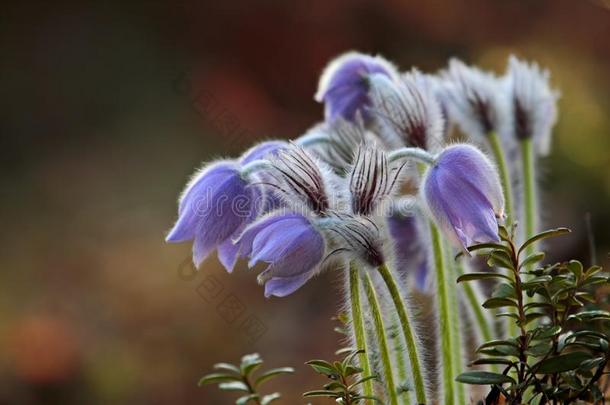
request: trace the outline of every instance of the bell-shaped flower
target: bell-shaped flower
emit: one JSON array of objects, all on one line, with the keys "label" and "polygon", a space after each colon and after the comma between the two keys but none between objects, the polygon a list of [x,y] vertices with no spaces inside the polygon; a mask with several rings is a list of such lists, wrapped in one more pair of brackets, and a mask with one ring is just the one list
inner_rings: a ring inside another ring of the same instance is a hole
[{"label": "bell-shaped flower", "polygon": [[391,77],[396,75],[394,66],[380,56],[375,57],[355,52],[350,52],[336,58],[327,65],[320,79],[317,92],[314,100],[325,103],[325,116],[327,121],[331,122],[340,117],[353,122],[359,115],[366,121],[370,118],[367,110],[370,105],[368,77],[373,74],[379,74]]},{"label": "bell-shaped flower", "polygon": [[240,162],[232,161],[220,161],[210,164],[196,174],[187,185],[179,200],[178,219],[166,238],[167,242],[181,242],[193,240],[193,262],[197,268],[214,249],[218,250],[219,259],[227,271],[231,272],[237,260],[239,248],[231,240],[239,235],[246,225],[252,222],[260,213],[267,199],[262,193],[261,188],[252,186],[240,171],[242,166],[251,161],[274,155],[289,144],[281,141],[271,141],[258,144],[245,153]]},{"label": "bell-shaped flower", "polygon": [[263,217],[245,229],[238,241],[241,247],[240,254],[250,257],[249,267],[253,267],[258,262],[264,262],[269,265],[258,277],[259,282],[265,285],[265,297],[274,296],[283,297],[292,293],[302,286],[312,277],[318,273],[326,251],[326,245],[324,237],[305,216],[295,213],[288,213],[276,212]]},{"label": "bell-shaped flower", "polygon": [[551,136],[551,131],[557,119],[557,100],[560,94],[551,88],[549,83],[550,75],[549,71],[541,69],[536,63],[527,63],[511,55],[508,64],[508,70],[505,77],[505,83],[508,89],[511,113],[511,131],[514,137],[519,140],[532,138],[537,152],[542,155],[546,155],[550,152]]},{"label": "bell-shaped flower", "polygon": [[467,144],[455,144],[444,149],[438,156],[434,165],[429,168],[420,191],[431,216],[450,241],[464,249],[473,244],[498,241],[498,219],[504,216],[504,198],[497,171],[488,158],[479,149]]}]

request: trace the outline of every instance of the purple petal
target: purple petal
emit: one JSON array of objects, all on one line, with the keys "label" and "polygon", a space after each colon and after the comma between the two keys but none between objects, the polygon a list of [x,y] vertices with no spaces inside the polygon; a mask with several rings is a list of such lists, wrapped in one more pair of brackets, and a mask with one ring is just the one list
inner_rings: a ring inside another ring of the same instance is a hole
[{"label": "purple petal", "polygon": [[247,151],[243,154],[240,160],[240,164],[244,165],[253,161],[277,155],[277,153],[283,149],[287,148],[289,145],[286,141],[265,141],[254,146]]},{"label": "purple petal", "polygon": [[265,297],[275,296],[278,297],[284,297],[291,294],[304,285],[312,276],[313,272],[291,277],[276,277],[272,278],[265,283]]},{"label": "purple petal", "polygon": [[236,244],[229,238],[224,241],[218,245],[217,250],[219,260],[221,263],[229,273],[232,273],[236,263],[239,256],[240,246],[239,244]]}]

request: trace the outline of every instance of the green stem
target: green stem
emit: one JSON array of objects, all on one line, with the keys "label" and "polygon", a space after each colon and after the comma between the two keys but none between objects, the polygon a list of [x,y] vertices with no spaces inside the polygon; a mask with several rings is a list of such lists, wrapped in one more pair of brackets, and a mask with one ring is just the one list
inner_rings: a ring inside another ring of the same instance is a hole
[{"label": "green stem", "polygon": [[454,343],[453,335],[451,328],[452,311],[456,309],[450,305],[448,276],[444,258],[442,242],[440,234],[435,224],[430,221],[430,229],[434,258],[436,282],[439,317],[439,335],[441,347],[442,373],[442,380],[441,382],[444,394],[444,405],[451,405],[455,403],[454,396],[455,396],[454,353],[453,347]]},{"label": "green stem", "polygon": [[513,212],[513,200],[512,185],[509,171],[504,154],[499,136],[494,130],[488,134],[489,142],[499,171],[500,179],[504,196],[505,204],[506,224],[509,225],[514,221]]},{"label": "green stem", "polygon": [[[462,286],[471,311],[477,325],[477,328],[483,341],[482,343],[490,341],[494,339],[494,334],[490,326],[491,320],[488,320],[482,307],[483,299],[475,290],[471,282],[465,282]],[[458,275],[464,274],[463,266],[460,262],[457,266]]]},{"label": "green stem", "polygon": [[402,389],[404,385],[408,386],[408,380],[406,356],[404,356],[405,346],[403,341],[403,337],[401,332],[400,321],[396,314],[392,312],[392,325],[391,329],[392,331],[391,338],[394,343],[392,349],[395,355],[394,358],[396,359],[398,375],[398,381],[397,385],[399,390],[399,394],[403,404],[407,405],[409,400],[408,395],[401,395],[405,393]]},{"label": "green stem", "polygon": [[[500,179],[505,201],[506,226],[510,226],[515,220],[513,209],[514,209],[513,200],[514,195],[512,189],[512,185],[510,177],[510,172],[507,165],[504,153],[499,136],[496,131],[491,131],[488,135],[489,142],[499,171]],[[506,332],[509,337],[518,335],[518,329],[512,319],[508,317],[504,319],[504,324],[506,328]]]},{"label": "green stem", "polygon": [[388,398],[391,405],[398,405],[397,390],[394,381],[392,366],[388,346],[386,332],[382,316],[378,299],[369,273],[364,273],[366,295],[368,300],[374,325],[380,353],[382,365],[383,367]]},{"label": "green stem", "polygon": [[415,389],[416,399],[418,404],[424,404],[427,402],[426,397],[425,386],[422,374],[421,363],[418,351],[417,343],[408,312],[408,310],[394,277],[388,267],[384,264],[378,267],[378,271],[383,279],[389,291],[401,324],[403,335],[406,345],[407,351],[409,356]]},{"label": "green stem", "polygon": [[[358,270],[353,261],[350,265],[349,279],[350,289],[350,295],[352,318],[352,326],[357,348],[365,351],[359,355],[359,364],[363,371],[362,375],[366,377],[371,375],[371,369],[369,361],[369,355],[366,338],[366,334],[364,326],[364,320],[360,298],[360,278]],[[363,385],[363,396],[373,396],[373,380],[368,380]]]},{"label": "green stem", "polygon": [[[449,288],[448,288],[451,312],[451,323],[452,343],[453,355],[454,359],[453,366],[454,377],[463,372],[465,368],[463,363],[464,359],[462,336],[462,332],[460,326],[460,321],[459,304],[457,283],[449,276],[447,280]],[[445,239],[443,247],[445,254],[445,258],[450,275],[454,273],[457,277],[457,269],[458,265],[452,258],[452,250]],[[459,404],[466,404],[466,384],[457,383],[456,397]]]}]

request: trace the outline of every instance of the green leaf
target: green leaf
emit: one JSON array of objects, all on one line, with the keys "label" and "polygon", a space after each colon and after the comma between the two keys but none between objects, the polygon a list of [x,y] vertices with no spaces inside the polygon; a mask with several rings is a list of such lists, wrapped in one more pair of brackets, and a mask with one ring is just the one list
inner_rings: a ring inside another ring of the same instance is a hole
[{"label": "green leaf", "polygon": [[567,228],[556,228],[558,229],[553,229],[542,232],[536,235],[529,239],[524,243],[523,243],[518,252],[519,255],[530,245],[540,240],[546,239],[548,238],[560,236],[571,232],[571,230]]},{"label": "green leaf", "polygon": [[529,256],[520,263],[519,269],[523,268],[527,268],[527,266],[537,263],[541,261],[545,258],[545,253],[543,252],[538,252]]},{"label": "green leaf", "polygon": [[533,337],[534,340],[541,340],[548,339],[560,333],[562,329],[560,326],[556,325],[557,326],[553,326],[545,328],[540,328],[536,329],[536,333]]},{"label": "green leaf", "polygon": [[481,371],[473,371],[460,374],[455,380],[462,383],[477,385],[489,385],[509,383],[515,383],[515,380],[509,376],[503,374]]},{"label": "green leaf", "polygon": [[241,381],[241,377],[230,374],[218,373],[213,373],[202,377],[197,384],[200,386],[207,384],[218,383],[222,382],[235,381]]},{"label": "green leaf", "polygon": [[281,394],[277,393],[278,392],[267,395],[263,396],[263,397],[261,400],[261,405],[267,405],[281,397]]},{"label": "green leaf", "polygon": [[342,362],[343,368],[345,368],[352,363],[353,360],[357,355],[365,353],[365,351],[361,349],[359,350],[355,350],[351,352],[344,358]]},{"label": "green leaf", "polygon": [[550,276],[548,275],[544,275],[542,276],[536,277],[522,284],[522,289],[524,290],[528,290],[542,285],[545,283],[551,282],[554,279]]},{"label": "green leaf", "polygon": [[537,373],[544,374],[560,373],[578,368],[582,362],[591,358],[590,354],[586,352],[570,352],[572,353],[563,354],[543,360],[533,367],[535,368]]},{"label": "green leaf", "polygon": [[606,358],[602,357],[598,357],[592,359],[586,360],[581,363],[579,367],[579,370],[587,370],[598,367],[604,363]]},{"label": "green leaf", "polygon": [[496,272],[478,272],[474,273],[467,273],[462,275],[457,278],[457,282],[471,281],[476,280],[480,280],[497,278],[501,278],[509,280],[511,279],[507,276]]},{"label": "green leaf", "polygon": [[506,340],[493,340],[480,345],[477,349],[477,353],[481,350],[493,347],[502,346],[510,346],[517,347],[519,346],[515,343],[517,342]]},{"label": "green leaf", "polygon": [[303,396],[306,397],[328,397],[337,398],[341,396],[343,394],[334,391],[326,390],[315,390],[313,391],[309,391],[304,393]]},{"label": "green leaf", "polygon": [[505,298],[491,298],[487,300],[481,305],[485,308],[490,309],[494,308],[513,307],[517,307],[517,303],[513,300]]},{"label": "green leaf", "polygon": [[337,369],[330,363],[326,361],[322,360],[311,360],[305,363],[313,368],[317,372],[321,374],[331,376],[336,376],[340,374]]},{"label": "green leaf", "polygon": [[259,395],[257,394],[251,394],[249,395],[243,396],[237,399],[235,403],[237,404],[235,405],[246,405],[248,402],[257,400],[258,398],[259,400]]},{"label": "green leaf", "polygon": [[527,354],[534,357],[541,357],[546,355],[552,348],[552,343],[548,340],[543,342],[529,347],[525,352]]},{"label": "green leaf", "polygon": [[223,371],[227,371],[235,373],[239,375],[241,374],[241,373],[240,369],[236,366],[232,364],[226,363],[218,363],[213,366],[214,369]]},{"label": "green leaf", "polygon": [[582,311],[578,313],[568,316],[568,320],[572,320],[575,319],[581,321],[607,320],[610,320],[610,312],[602,310],[592,310],[588,311]]},{"label": "green leaf", "polygon": [[494,289],[492,295],[493,298],[515,298],[516,300],[516,293],[514,288],[511,284],[505,283],[499,283]]},{"label": "green leaf", "polygon": [[467,247],[468,252],[472,252],[483,249],[490,249],[503,251],[508,252],[510,252],[510,249],[506,246],[502,244],[496,243],[480,243],[482,244],[477,244]]},{"label": "green leaf", "polygon": [[376,377],[375,375],[371,375],[369,376],[368,376],[361,378],[354,383],[349,386],[348,389],[350,391],[357,387],[358,385],[362,384],[367,381],[371,380],[376,379]]},{"label": "green leaf", "polygon": [[283,374],[291,374],[295,372],[294,368],[290,367],[284,367],[280,368],[277,368],[269,370],[262,374],[255,380],[254,384],[255,388],[264,382],[269,380],[276,376]]},{"label": "green leaf", "polygon": [[225,391],[237,391],[250,393],[250,391],[246,384],[242,382],[238,381],[236,381],[232,382],[220,383],[218,387],[222,390]]},{"label": "green leaf", "polygon": [[574,275],[577,279],[581,277],[583,273],[583,267],[582,263],[576,260],[571,260],[567,265],[568,270],[574,274]]},{"label": "green leaf", "polygon": [[[514,269],[514,265],[508,252],[504,251],[492,251],[489,256],[488,265],[491,267],[495,266],[504,268],[512,270]],[[491,265],[490,263],[491,260]]]},{"label": "green leaf", "polygon": [[502,358],[498,358],[492,357],[494,358],[480,358],[475,360],[470,363],[472,365],[500,365],[498,364],[507,365],[512,365],[516,364],[516,363],[507,359]]},{"label": "green leaf", "polygon": [[242,357],[240,368],[242,374],[247,377],[257,368],[262,365],[263,361],[259,354],[255,353],[254,354],[250,354]]}]

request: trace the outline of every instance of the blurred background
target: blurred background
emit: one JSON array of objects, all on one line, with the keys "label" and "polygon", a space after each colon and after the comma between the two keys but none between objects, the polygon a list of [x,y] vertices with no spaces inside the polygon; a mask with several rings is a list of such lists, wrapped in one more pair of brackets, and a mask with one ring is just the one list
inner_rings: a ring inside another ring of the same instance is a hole
[{"label": "blurred background", "polygon": [[176,198],[190,174],[200,163],[220,156],[232,156],[261,139],[296,137],[322,117],[322,107],[313,101],[318,76],[330,58],[349,49],[382,54],[406,70],[412,66],[436,72],[452,55],[502,73],[509,53],[537,60],[552,71],[552,82],[562,93],[551,158],[544,161],[541,176],[546,226],[569,226],[576,232],[553,245],[553,259],[577,258],[592,262],[584,217],[589,213],[599,263],[608,265],[610,230],[610,3],[606,0],[460,0],[440,2],[346,0],[296,2],[295,1],[111,2],[105,4],[4,2],[0,16],[0,224],[0,404],[140,404],[229,404],[214,387],[196,388],[196,382],[217,361],[237,361],[241,355],[258,350],[270,366],[297,366],[298,377],[281,377],[269,386],[286,394],[281,404],[302,404],[301,391],[320,387],[324,380],[302,365],[310,358],[331,358],[341,339],[333,330],[341,289],[341,275],[329,272],[288,298],[265,300],[253,274],[242,265],[233,275],[224,274],[214,256],[195,274],[189,263],[190,245],[166,245],[162,239],[176,217]]}]

